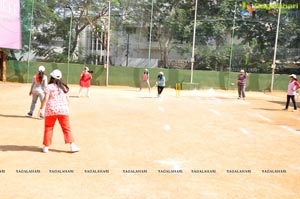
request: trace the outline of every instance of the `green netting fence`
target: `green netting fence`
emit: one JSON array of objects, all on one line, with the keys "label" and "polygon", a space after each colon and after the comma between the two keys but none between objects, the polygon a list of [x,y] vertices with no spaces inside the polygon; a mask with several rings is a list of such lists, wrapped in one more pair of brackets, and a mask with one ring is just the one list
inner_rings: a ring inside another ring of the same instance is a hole
[{"label": "green netting fence", "polygon": [[[166,86],[171,88],[175,88],[177,83],[181,83],[183,89],[207,89],[211,88],[218,89],[231,90],[236,89],[236,80],[238,73],[236,72],[212,71],[195,70],[193,73],[193,83],[196,87],[190,84],[190,70],[170,69],[152,68],[154,69],[150,69],[150,81],[151,85],[155,85],[157,73],[163,71],[167,79]],[[39,66],[44,65],[46,69],[46,74],[49,75],[53,69],[57,69],[61,70],[63,74],[63,80],[69,84],[78,84],[80,75],[84,67],[82,64],[70,64],[69,66],[65,63],[56,63],[34,62],[30,63],[28,67],[28,62],[9,61],[7,64],[7,81],[23,83],[30,83],[34,74],[36,74]],[[115,66],[109,66],[108,85],[115,85],[135,87],[139,87],[140,83],[140,79],[143,72],[144,68],[125,67]],[[252,91],[269,91],[271,82],[271,74],[250,73],[249,77],[247,79],[247,90]],[[106,77],[107,71],[104,66],[94,65],[87,65],[93,73],[92,85],[99,86],[106,86]],[[276,74],[274,82],[274,90],[285,91],[287,88],[287,84],[289,80],[288,75],[282,75]]]}]

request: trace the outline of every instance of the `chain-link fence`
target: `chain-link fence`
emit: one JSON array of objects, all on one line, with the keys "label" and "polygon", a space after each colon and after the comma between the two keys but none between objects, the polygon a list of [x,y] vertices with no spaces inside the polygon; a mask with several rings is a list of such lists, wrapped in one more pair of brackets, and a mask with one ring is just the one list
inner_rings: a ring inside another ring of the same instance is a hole
[{"label": "chain-link fence", "polygon": [[[244,15],[244,3],[235,5],[235,1],[211,2],[199,2],[197,20],[193,21],[194,9],[194,2],[170,4],[154,1],[124,1],[122,5],[112,3],[110,8],[107,1],[94,1],[89,5],[81,3],[83,1],[59,1],[54,5],[32,0],[21,0],[22,32],[22,50],[5,50],[9,60],[28,62],[27,66],[23,66],[29,72],[30,62],[36,61],[50,63],[65,63],[66,67],[70,67],[70,63],[94,65],[104,65],[130,67],[141,67],[179,69],[190,69],[192,56],[193,26],[196,21],[195,56],[194,70],[208,70],[236,72],[242,69],[252,73],[270,73],[273,60],[275,39],[278,14],[278,9],[268,10],[257,9],[255,14]],[[299,26],[299,15],[298,8],[283,9],[280,19],[278,46],[276,61],[277,66],[276,73],[299,73],[300,40],[298,34]],[[108,54],[108,44],[110,50]]]}]

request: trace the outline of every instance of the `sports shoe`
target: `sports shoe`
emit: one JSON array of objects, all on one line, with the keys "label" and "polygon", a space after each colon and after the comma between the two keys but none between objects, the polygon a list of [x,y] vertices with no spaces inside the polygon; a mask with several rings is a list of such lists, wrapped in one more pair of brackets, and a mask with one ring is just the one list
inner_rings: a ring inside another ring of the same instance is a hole
[{"label": "sports shoe", "polygon": [[45,145],[42,149],[43,152],[46,153],[48,152],[49,148],[46,146]]},{"label": "sports shoe", "polygon": [[294,109],[293,112],[297,112],[297,109]]},{"label": "sports shoe", "polygon": [[71,148],[71,152],[76,152],[80,151],[80,148],[76,145],[73,143],[71,143],[70,148]]},{"label": "sports shoe", "polygon": [[32,115],[32,113],[28,112],[27,115],[31,117]]}]

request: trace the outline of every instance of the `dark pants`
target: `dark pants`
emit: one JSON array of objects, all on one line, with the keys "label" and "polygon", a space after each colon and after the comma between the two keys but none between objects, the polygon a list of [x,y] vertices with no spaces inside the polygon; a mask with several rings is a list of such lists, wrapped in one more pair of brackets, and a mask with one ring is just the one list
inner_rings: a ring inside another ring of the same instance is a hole
[{"label": "dark pants", "polygon": [[158,95],[160,95],[162,92],[164,88],[164,87],[159,86],[157,87],[158,91]]},{"label": "dark pants", "polygon": [[295,96],[293,95],[287,95],[287,100],[285,109],[286,108],[287,110],[290,102],[290,100],[291,98],[293,103],[294,109],[295,110],[297,110],[297,104],[296,106]]},{"label": "dark pants", "polygon": [[238,85],[238,97],[240,98],[242,98],[240,97],[245,98],[245,91],[246,85]]}]

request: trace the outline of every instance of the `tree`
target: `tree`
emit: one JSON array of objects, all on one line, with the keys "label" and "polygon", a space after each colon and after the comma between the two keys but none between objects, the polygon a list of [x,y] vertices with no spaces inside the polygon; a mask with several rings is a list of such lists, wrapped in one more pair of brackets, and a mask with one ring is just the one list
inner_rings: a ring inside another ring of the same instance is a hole
[{"label": "tree", "polygon": [[[25,0],[21,0],[23,35],[24,44],[23,47],[23,51],[28,51],[30,46],[32,51],[35,55],[45,57],[50,61],[66,61],[69,50],[71,55],[78,52],[75,52],[79,35],[87,26],[98,27],[102,27],[98,25],[102,18],[107,18],[108,5],[107,1],[87,0],[74,0],[70,2],[69,0],[47,0],[41,1]],[[51,45],[55,41],[63,41],[63,53],[57,52],[55,50],[55,46]],[[69,39],[69,30],[71,19],[72,16],[71,44],[69,49],[66,41]],[[31,26],[31,13],[33,13],[33,24]],[[29,38],[31,36],[32,40],[31,44],[28,44]],[[31,12],[31,6],[34,1],[33,12]],[[102,31],[97,28],[92,29],[96,31]]]}]

